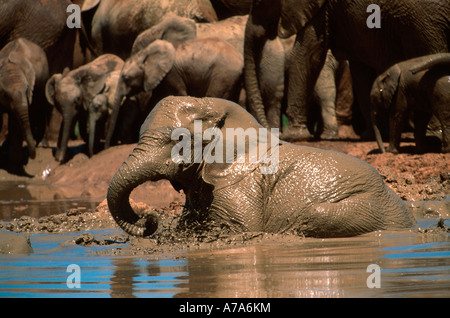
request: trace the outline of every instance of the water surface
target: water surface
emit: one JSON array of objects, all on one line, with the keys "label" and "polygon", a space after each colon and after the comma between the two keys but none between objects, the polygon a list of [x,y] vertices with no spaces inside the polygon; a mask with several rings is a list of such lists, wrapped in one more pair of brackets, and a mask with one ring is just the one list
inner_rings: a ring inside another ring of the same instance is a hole
[{"label": "water surface", "polygon": [[[0,297],[450,297],[450,233],[421,233],[416,230],[397,232],[381,231],[346,239],[307,239],[291,244],[263,243],[240,247],[215,250],[198,250],[167,254],[149,255],[139,257],[106,255],[101,251],[122,245],[84,247],[69,242],[79,233],[55,234],[35,234],[30,237],[34,252],[30,255],[0,255]],[[71,263],[79,266],[80,288],[70,288],[74,271],[66,272]],[[373,286],[375,272],[367,269],[372,263],[379,268],[379,288]],[[421,219],[418,224],[423,228],[435,226],[436,219]],[[114,230],[90,231],[97,237],[114,232]],[[450,220],[445,220],[448,227]]]}]

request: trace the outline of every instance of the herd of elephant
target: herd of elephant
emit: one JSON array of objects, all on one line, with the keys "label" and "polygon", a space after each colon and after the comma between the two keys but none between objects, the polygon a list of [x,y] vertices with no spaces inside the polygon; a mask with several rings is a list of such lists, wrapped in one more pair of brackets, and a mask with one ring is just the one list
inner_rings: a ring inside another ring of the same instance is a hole
[{"label": "herd of elephant", "polygon": [[[381,150],[385,151],[380,127],[387,122],[389,141],[388,151],[398,153],[402,130],[411,116],[418,153],[424,151],[427,125],[434,114],[442,131],[442,152],[450,152],[450,2],[446,0],[425,1],[417,0],[384,1],[380,0],[144,0],[131,2],[123,0],[50,0],[46,1],[8,0],[0,2],[0,111],[8,113],[8,136],[2,148],[8,155],[10,168],[19,173],[23,172],[22,143],[26,141],[29,158],[35,158],[37,144],[45,137],[54,107],[61,113],[62,119],[55,157],[60,162],[67,158],[68,144],[76,122],[90,155],[117,142],[125,143],[139,141],[136,152],[151,152],[148,157],[166,156],[167,133],[161,130],[190,124],[177,116],[213,118],[213,122],[250,123],[267,128],[281,128],[283,111],[289,121],[280,134],[283,141],[305,140],[318,133],[307,124],[313,111],[309,105],[318,105],[321,116],[320,138],[338,139],[338,126],[336,118],[337,72],[342,65],[350,69],[354,95],[365,123],[361,138],[375,137]],[[159,162],[161,171],[132,176],[137,163],[123,164],[131,171],[117,173],[108,192],[111,213],[126,232],[149,236],[154,228],[154,219],[134,215],[127,200],[131,188],[145,180],[169,179],[176,188],[183,188],[187,196],[187,207],[219,218],[240,229],[281,231],[294,228],[305,235],[332,236],[353,235],[388,227],[410,226],[413,222],[399,200],[381,181],[375,172],[363,164],[338,154],[284,146],[283,177],[266,180],[262,193],[257,194],[259,205],[271,193],[271,210],[265,207],[258,217],[247,211],[255,208],[255,199],[244,198],[247,189],[263,185],[253,177],[230,177],[243,186],[231,189],[225,185],[230,179],[223,167],[209,166],[177,168]],[[73,30],[67,26],[67,8],[72,2],[81,6],[82,28]],[[307,169],[309,174],[295,200],[287,202],[278,196],[300,179]],[[367,27],[367,8],[371,3],[381,6],[380,27]],[[195,174],[201,174],[203,194],[190,186]],[[314,169],[331,178],[322,181],[310,175]],[[167,96],[188,96],[195,99],[171,98]],[[225,100],[239,104],[241,109],[231,106]],[[384,198],[373,201],[373,193]],[[315,164],[305,165],[306,160],[314,160]],[[149,143],[162,149],[150,149]],[[324,186],[328,191],[317,193]],[[180,120],[174,124],[172,115]]]}]

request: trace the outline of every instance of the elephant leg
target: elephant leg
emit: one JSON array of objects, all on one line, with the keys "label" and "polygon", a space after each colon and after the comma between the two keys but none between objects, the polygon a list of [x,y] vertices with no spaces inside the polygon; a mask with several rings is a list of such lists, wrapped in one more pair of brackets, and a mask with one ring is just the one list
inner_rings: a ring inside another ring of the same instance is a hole
[{"label": "elephant leg", "polygon": [[336,83],[336,74],[339,64],[330,51],[328,51],[326,60],[323,68],[322,69],[315,86],[316,94],[319,99],[319,103],[321,108],[321,115],[323,122],[323,130],[321,134],[321,139],[338,139],[338,127],[336,111],[337,88]]},{"label": "elephant leg", "polygon": [[[345,237],[358,235],[381,229],[397,229],[404,228],[405,224],[413,224],[415,220],[411,220],[406,212],[406,208],[400,200],[396,200],[392,197],[394,194],[389,188],[386,195],[375,200],[373,198],[373,194],[366,193],[356,194],[342,200],[335,202],[325,202],[314,205],[313,209],[307,220],[297,228],[298,232],[307,236],[320,237],[330,237],[331,232],[334,237]],[[384,202],[391,202],[393,199],[397,203],[388,208],[384,204]],[[383,210],[383,214],[378,212]]]},{"label": "elephant leg", "polygon": [[281,110],[285,87],[285,75],[284,71],[285,67],[285,55],[283,47],[280,41],[277,39],[275,40],[268,40],[263,48],[258,76],[260,79],[261,96],[264,102],[264,106],[267,120],[270,128],[281,128]]},{"label": "elephant leg", "polygon": [[[370,93],[372,85],[376,78],[376,74],[373,70],[366,66],[360,63],[352,61],[350,65],[354,95],[358,103],[364,122],[364,127],[362,132],[360,135],[363,140],[374,140],[374,133],[371,125],[370,108]],[[379,127],[383,129],[385,127]]]},{"label": "elephant leg", "polygon": [[450,151],[450,107],[448,107],[449,103],[447,106],[441,107],[443,106],[439,105],[440,106],[436,113],[436,116],[439,120],[441,124],[442,132],[442,147],[441,151],[445,153],[449,153]]},{"label": "elephant leg", "polygon": [[[370,212],[368,203],[364,200],[357,200],[353,199],[347,199],[334,203],[327,202],[314,205],[313,210],[309,218],[296,229],[298,233],[310,237],[330,237],[330,233],[333,233],[333,237],[343,237],[354,236],[373,231],[382,228],[382,220],[378,218],[379,214]],[[361,223],[364,219],[364,224]]]},{"label": "elephant leg", "polygon": [[414,135],[416,146],[416,153],[423,154],[426,150],[426,133],[428,122],[430,121],[432,114],[430,113],[423,112],[419,111],[415,111],[414,116]]},{"label": "elephant leg", "polygon": [[22,175],[27,175],[23,167],[24,163],[25,165],[22,146],[23,140],[23,136],[21,128],[17,118],[13,115],[9,113],[8,120],[8,133],[7,140],[3,143],[7,145],[8,157],[8,171],[15,174]]},{"label": "elephant leg", "polygon": [[346,139],[358,139],[359,137],[356,133],[353,128],[352,121],[353,114],[352,109],[354,102],[354,95],[352,86],[352,82],[349,65],[348,61],[340,61],[338,69],[336,72],[336,104],[336,115],[338,126],[339,133],[339,138]]},{"label": "elephant leg", "polygon": [[327,57],[327,60],[321,72],[315,86],[315,97],[321,109],[321,115],[323,123],[323,129],[321,133],[321,139],[338,139],[338,127],[336,115],[336,92],[335,69],[334,65],[328,61],[331,58]]},{"label": "elephant leg", "polygon": [[283,96],[284,86],[282,82],[281,84],[273,86],[267,87],[262,87],[261,91],[262,97],[264,101],[266,115],[268,123],[271,128],[281,128],[281,108]]}]

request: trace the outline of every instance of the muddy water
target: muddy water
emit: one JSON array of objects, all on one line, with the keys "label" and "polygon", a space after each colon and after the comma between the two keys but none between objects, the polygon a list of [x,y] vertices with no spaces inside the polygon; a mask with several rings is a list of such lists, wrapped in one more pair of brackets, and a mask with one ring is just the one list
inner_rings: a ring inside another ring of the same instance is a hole
[{"label": "muddy water", "polygon": [[[102,196],[67,195],[67,193],[74,192],[74,190],[69,188],[61,190],[61,187],[54,187],[45,183],[22,181],[0,181],[0,219],[9,220],[23,216],[29,216],[37,218],[65,212],[71,209],[79,209],[89,211],[94,210],[98,204],[103,200]],[[82,192],[82,189],[76,192]]]},{"label": "muddy water", "polygon": [[[110,255],[106,250],[123,246],[129,243],[119,241],[107,246],[82,247],[70,242],[78,234],[36,234],[29,236],[35,252],[25,256],[0,255],[0,297],[450,297],[450,234],[445,232],[412,230],[397,232],[382,231],[352,238],[338,239],[306,239],[290,244],[280,244],[268,242],[233,248],[187,251],[169,254],[151,255],[135,257]],[[421,228],[434,228],[437,219],[418,219]],[[99,230],[90,232],[96,237],[110,235],[113,230]],[[70,264],[77,264],[80,271],[68,270]],[[77,282],[75,274],[79,274],[79,288],[73,284]],[[445,225],[450,225],[447,219]]]}]

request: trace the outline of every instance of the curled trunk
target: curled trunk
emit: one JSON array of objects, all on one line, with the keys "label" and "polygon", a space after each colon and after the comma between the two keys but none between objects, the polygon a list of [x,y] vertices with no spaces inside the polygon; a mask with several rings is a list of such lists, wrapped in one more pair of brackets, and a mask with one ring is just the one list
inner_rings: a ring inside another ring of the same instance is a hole
[{"label": "curled trunk", "polygon": [[153,234],[156,230],[158,225],[156,217],[151,214],[139,216],[135,213],[130,204],[129,197],[133,189],[139,185],[147,181],[155,181],[161,178],[150,169],[145,169],[148,165],[141,160],[140,157],[133,152],[129,157],[122,165],[113,177],[108,189],[107,196],[108,206],[112,216],[120,227],[129,234],[136,236],[143,237]]}]

